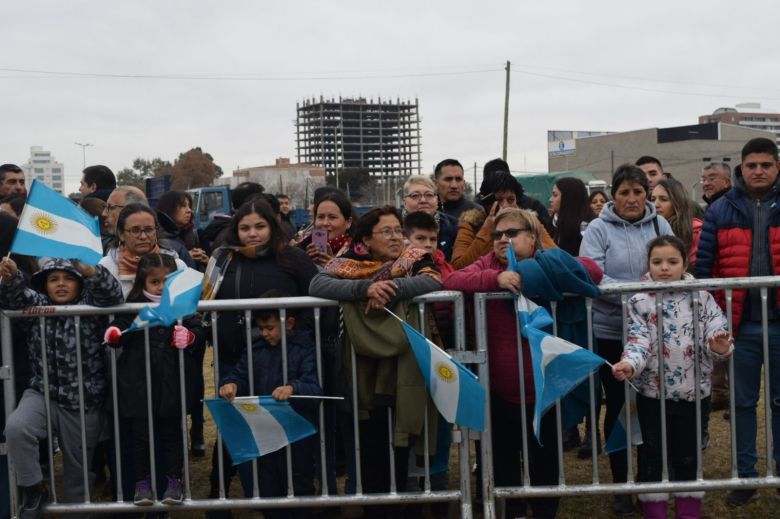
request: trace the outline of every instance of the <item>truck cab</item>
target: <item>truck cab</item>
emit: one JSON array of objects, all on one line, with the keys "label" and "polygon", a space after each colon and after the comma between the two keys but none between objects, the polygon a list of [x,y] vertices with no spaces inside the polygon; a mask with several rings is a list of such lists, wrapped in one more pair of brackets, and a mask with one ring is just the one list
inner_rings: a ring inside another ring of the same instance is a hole
[{"label": "truck cab", "polygon": [[205,229],[217,214],[231,215],[231,210],[230,191],[228,186],[209,186],[187,190],[193,200],[193,223],[195,229]]}]

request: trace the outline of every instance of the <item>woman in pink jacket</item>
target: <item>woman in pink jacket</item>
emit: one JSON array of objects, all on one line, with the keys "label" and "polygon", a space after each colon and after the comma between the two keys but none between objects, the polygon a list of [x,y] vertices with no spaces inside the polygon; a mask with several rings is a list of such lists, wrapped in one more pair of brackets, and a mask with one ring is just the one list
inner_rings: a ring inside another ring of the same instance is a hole
[{"label": "woman in pink jacket", "polygon": [[[527,210],[508,208],[500,211],[496,217],[492,251],[464,269],[453,272],[444,280],[444,289],[468,292],[491,292],[507,290],[517,294],[522,288],[527,296],[543,294],[547,300],[562,297],[550,275],[574,280],[578,275],[591,285],[600,281],[600,270],[593,261],[586,258],[577,258],[585,269],[564,251],[554,250],[555,255],[564,256],[580,270],[577,274],[570,270],[549,273],[550,266],[566,264],[557,260],[546,261],[541,257],[552,252],[541,252],[539,221]],[[494,457],[495,486],[522,486],[521,452],[522,448],[521,422],[522,416],[516,318],[513,302],[504,299],[487,301],[488,329],[488,362],[490,373],[492,450],[501,455]],[[558,485],[558,460],[556,418],[555,412],[548,412],[542,417],[540,443],[534,437],[532,424],[535,396],[530,350],[524,338],[523,349],[524,389],[528,437],[530,478],[532,485]],[[558,506],[558,498],[538,498],[529,501],[534,517],[555,517]],[[506,500],[506,517],[523,517],[526,512],[525,502],[517,500]],[[511,244],[524,274],[522,278],[518,272],[508,271],[506,253]],[[528,265],[529,261],[539,265]]]}]

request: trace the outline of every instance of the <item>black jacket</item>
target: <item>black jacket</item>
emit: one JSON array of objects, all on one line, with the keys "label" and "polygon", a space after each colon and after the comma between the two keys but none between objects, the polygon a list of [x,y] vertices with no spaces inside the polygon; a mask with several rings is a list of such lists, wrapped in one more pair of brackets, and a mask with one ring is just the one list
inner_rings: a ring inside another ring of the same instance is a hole
[{"label": "black jacket", "polygon": [[[152,389],[152,410],[154,416],[167,417],[181,417],[179,350],[171,346],[173,333],[173,327],[156,326],[149,329],[149,360]],[[144,330],[123,334],[121,340],[122,351],[117,361],[117,384],[120,416],[137,419],[147,419],[146,372],[146,359],[144,343]],[[184,320],[183,325],[196,336],[193,343],[183,350],[186,398],[186,408],[188,412],[202,396],[194,394],[194,382],[203,365],[200,361],[205,344],[205,335],[200,323],[200,317],[194,316]],[[135,315],[125,314],[118,317],[112,324],[123,330],[129,326]]]},{"label": "black jacket", "polygon": [[[310,282],[319,270],[305,252],[295,247],[286,247],[283,253],[278,256],[271,254],[266,257],[251,259],[237,253],[227,268],[216,299],[233,299],[258,298],[264,293],[272,289],[277,289],[291,297],[307,296]],[[217,320],[218,334],[219,361],[235,365],[240,359],[246,348],[245,311],[225,311],[219,313]],[[299,313],[298,328],[302,330],[313,330],[312,312],[307,311]]]}]

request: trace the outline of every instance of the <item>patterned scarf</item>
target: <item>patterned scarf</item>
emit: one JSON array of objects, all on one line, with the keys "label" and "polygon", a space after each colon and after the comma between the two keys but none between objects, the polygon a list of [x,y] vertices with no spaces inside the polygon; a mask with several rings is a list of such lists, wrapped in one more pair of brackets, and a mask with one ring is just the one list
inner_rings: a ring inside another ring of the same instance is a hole
[{"label": "patterned scarf", "polygon": [[350,236],[345,233],[340,236],[329,241],[329,246],[335,257],[340,256],[344,254],[348,251],[352,244],[352,240]]},{"label": "patterned scarf", "polygon": [[[135,255],[129,252],[126,247],[121,246],[119,250],[118,264],[119,268],[119,280],[134,280],[137,272],[138,264],[140,260],[140,256]],[[160,248],[158,244],[155,244],[154,248],[147,253],[160,253]]]},{"label": "patterned scarf", "polygon": [[262,246],[246,246],[244,247],[232,246],[221,247],[215,251],[210,258],[205,271],[205,281],[201,298],[203,300],[211,300],[215,299],[229,265],[237,253],[247,258],[252,259],[267,257],[272,253],[270,247],[264,245]]},{"label": "patterned scarf", "polygon": [[[406,248],[396,260],[384,262],[368,258],[362,259],[353,259],[344,257],[331,259],[324,267],[325,272],[332,273],[342,279],[379,281],[416,275],[428,275],[440,281],[441,275],[435,268],[429,254],[424,250],[417,248]],[[418,271],[414,270],[415,264],[427,258],[430,266],[424,265]],[[360,252],[356,246],[355,251]]]}]

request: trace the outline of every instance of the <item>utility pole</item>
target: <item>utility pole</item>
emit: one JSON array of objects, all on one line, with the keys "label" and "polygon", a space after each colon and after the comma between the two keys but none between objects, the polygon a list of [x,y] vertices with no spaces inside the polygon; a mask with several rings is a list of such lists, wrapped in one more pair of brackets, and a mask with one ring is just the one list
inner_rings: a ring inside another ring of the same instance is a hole
[{"label": "utility pole", "polygon": [[477,164],[478,163],[474,162],[474,173],[473,171],[474,179],[474,193],[476,194],[478,190],[477,181]]},{"label": "utility pole", "polygon": [[86,168],[86,164],[85,153],[86,147],[93,146],[93,144],[89,143],[84,143],[74,142],[75,145],[80,146],[82,147],[83,163],[83,165],[82,170]]},{"label": "utility pole", "polygon": [[506,61],[506,72],[505,102],[504,113],[504,118],[503,141],[503,152],[502,156],[503,160],[507,159],[508,126],[509,95],[510,89],[510,61]]}]

